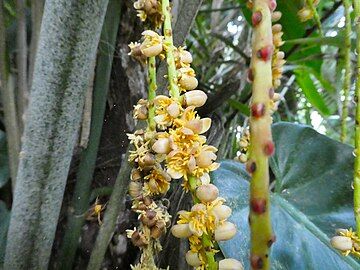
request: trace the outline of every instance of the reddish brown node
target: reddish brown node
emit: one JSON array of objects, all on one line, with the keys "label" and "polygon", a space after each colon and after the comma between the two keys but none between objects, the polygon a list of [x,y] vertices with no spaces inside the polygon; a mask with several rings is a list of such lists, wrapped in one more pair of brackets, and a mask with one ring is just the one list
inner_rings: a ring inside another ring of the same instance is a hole
[{"label": "reddish brown node", "polygon": [[264,153],[268,156],[272,156],[274,154],[275,150],[275,146],[273,142],[271,141],[269,141],[265,144],[264,149]]},{"label": "reddish brown node", "polygon": [[259,256],[254,254],[252,255],[251,255],[250,259],[251,265],[253,269],[262,269],[264,264],[262,258]]},{"label": "reddish brown node", "polygon": [[270,247],[271,247],[273,243],[277,242],[276,241],[276,237],[277,236],[273,235],[272,234],[271,239],[269,239],[267,244],[269,248]]},{"label": "reddish brown node", "polygon": [[262,103],[256,103],[251,105],[251,112],[252,116],[256,118],[260,118],[260,117],[264,116],[265,112],[265,105]]},{"label": "reddish brown node", "polygon": [[269,0],[269,4],[268,2],[269,8],[272,12],[273,11],[276,9],[277,5],[277,4],[276,0]]},{"label": "reddish brown node", "polygon": [[247,172],[250,174],[254,173],[256,170],[256,163],[252,161],[248,161],[250,162],[247,162],[246,167]]},{"label": "reddish brown node", "polygon": [[252,83],[254,80],[254,75],[252,70],[251,67],[248,71],[248,77],[247,75],[248,82]]},{"label": "reddish brown node", "polygon": [[267,61],[271,59],[273,51],[273,46],[269,45],[267,46],[266,46],[257,51],[257,57],[262,60],[265,61]]},{"label": "reddish brown node", "polygon": [[254,198],[253,200],[252,198],[250,203],[252,211],[257,214],[263,214],[266,210],[266,200],[262,198]]},{"label": "reddish brown node", "polygon": [[252,25],[255,27],[256,26],[260,23],[262,19],[262,15],[261,11],[257,11],[253,13],[252,16]]}]

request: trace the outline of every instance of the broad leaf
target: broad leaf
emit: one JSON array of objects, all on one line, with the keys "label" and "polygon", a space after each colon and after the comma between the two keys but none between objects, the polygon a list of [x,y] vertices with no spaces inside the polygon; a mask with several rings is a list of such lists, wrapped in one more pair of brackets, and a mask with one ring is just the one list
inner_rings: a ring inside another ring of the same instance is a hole
[{"label": "broad leaf", "polygon": [[[352,207],[352,191],[351,187],[353,168],[353,149],[349,146],[330,139],[308,127],[286,123],[281,123],[273,125],[273,134],[275,143],[277,147],[276,152],[270,163],[271,169],[276,179],[275,190],[271,196],[271,212],[273,229],[278,239],[271,250],[272,269],[302,270],[315,269],[319,270],[336,269],[360,269],[360,264],[351,257],[344,257],[330,246],[329,239],[334,233],[336,228],[348,228],[354,226],[354,219]],[[243,165],[233,161],[224,161],[219,169],[212,174],[213,181],[219,187],[221,196],[225,198],[233,209],[233,214],[230,220],[238,226],[238,233],[234,239],[219,244],[226,257],[231,257],[241,260],[244,264],[246,269],[249,269],[249,229],[248,222],[249,178]]]},{"label": "broad leaf", "polygon": [[6,136],[4,132],[0,131],[0,188],[4,186],[7,182],[9,178],[9,174],[8,159],[7,147]]}]

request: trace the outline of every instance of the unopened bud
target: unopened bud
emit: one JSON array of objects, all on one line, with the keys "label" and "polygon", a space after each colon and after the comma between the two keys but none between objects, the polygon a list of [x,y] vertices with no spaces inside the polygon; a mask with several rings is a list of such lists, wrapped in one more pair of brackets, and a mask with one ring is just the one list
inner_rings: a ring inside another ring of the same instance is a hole
[{"label": "unopened bud", "polygon": [[192,63],[193,59],[191,53],[189,51],[183,50],[182,50],[180,54],[180,61],[186,64],[188,64]]},{"label": "unopened bud", "polygon": [[190,266],[197,267],[201,265],[202,264],[199,258],[198,253],[192,252],[193,251],[188,251],[186,254],[186,261]]},{"label": "unopened bud", "polygon": [[155,152],[159,154],[168,154],[171,150],[170,146],[170,142],[169,138],[160,138],[153,144],[152,149]]},{"label": "unopened bud", "polygon": [[135,117],[140,120],[146,120],[148,117],[148,109],[146,105],[144,105],[140,106],[140,107],[136,109],[135,113]]},{"label": "unopened bud", "polygon": [[217,187],[215,185],[211,184],[200,185],[196,190],[196,195],[198,199],[202,202],[211,202],[215,200],[218,196],[219,195],[219,191]]},{"label": "unopened bud", "polygon": [[310,9],[306,7],[302,8],[302,9],[297,12],[299,13],[297,13],[301,21],[304,22],[312,18],[313,17],[313,13],[312,13],[311,9]]},{"label": "unopened bud", "polygon": [[132,181],[129,184],[129,193],[132,198],[136,198],[141,195],[142,187],[141,183]]},{"label": "unopened bud", "polygon": [[241,153],[238,158],[238,160],[242,163],[246,163],[248,160],[248,158],[246,154],[242,153]]},{"label": "unopened bud", "polygon": [[180,79],[179,82],[180,86],[186,90],[191,90],[195,89],[198,85],[198,79],[197,81],[196,77],[187,75],[188,74],[182,74]]},{"label": "unopened bud", "polygon": [[151,228],[151,237],[156,239],[160,238],[160,237],[165,231],[165,225],[164,221],[157,221],[157,222],[154,227]]},{"label": "unopened bud", "polygon": [[135,169],[134,168],[131,172],[131,177],[130,177],[132,181],[139,181],[141,178],[141,174],[139,170]]},{"label": "unopened bud", "polygon": [[226,205],[217,205],[219,206],[215,206],[212,210],[215,215],[220,221],[225,220],[231,216],[232,211],[230,207]]},{"label": "unopened bud", "polygon": [[174,102],[175,103],[171,103],[167,108],[167,112],[170,113],[168,114],[174,118],[178,117],[180,113],[180,108],[179,104],[178,104]]},{"label": "unopened bud", "polygon": [[231,223],[232,222],[225,221],[222,225],[218,226],[215,230],[215,240],[218,241],[225,241],[230,239],[234,237],[237,231],[235,224]]},{"label": "unopened bud", "polygon": [[206,102],[207,98],[207,96],[203,91],[199,90],[194,90],[192,91],[186,92],[184,95],[184,99],[186,106],[192,106],[199,107],[203,106]]},{"label": "unopened bud", "polygon": [[334,236],[331,240],[330,242],[332,246],[336,249],[341,250],[339,251],[344,251],[351,250],[353,245],[351,238],[344,236]]},{"label": "unopened bud", "polygon": [[154,165],[156,161],[156,160],[154,155],[150,153],[146,153],[144,157],[138,160],[140,161],[138,162],[140,167],[144,168],[146,167],[150,167]]},{"label": "unopened bud", "polygon": [[200,203],[197,204],[193,205],[195,206],[192,206],[191,210],[192,212],[197,211],[204,211],[206,210],[206,206],[204,204]]},{"label": "unopened bud", "polygon": [[235,259],[229,258],[228,259],[224,259],[219,262],[219,266],[218,270],[242,270],[244,269],[242,263]]},{"label": "unopened bud", "polygon": [[175,224],[171,229],[172,235],[178,238],[187,238],[191,236],[192,234],[191,230],[190,232],[189,224]]},{"label": "unopened bud", "polygon": [[271,16],[273,22],[277,22],[281,18],[282,14],[280,11],[274,11]]}]

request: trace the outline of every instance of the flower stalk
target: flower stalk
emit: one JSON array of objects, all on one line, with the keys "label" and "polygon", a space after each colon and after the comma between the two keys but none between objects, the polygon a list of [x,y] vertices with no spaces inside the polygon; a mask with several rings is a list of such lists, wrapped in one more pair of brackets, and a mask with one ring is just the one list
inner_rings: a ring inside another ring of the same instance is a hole
[{"label": "flower stalk", "polygon": [[356,70],[357,74],[356,73],[357,78],[355,92],[357,103],[356,111],[355,132],[355,154],[356,152],[354,171],[354,211],[356,222],[356,231],[358,238],[360,235],[360,105],[359,101],[360,95],[360,4],[358,0],[354,0],[354,12],[355,16],[357,41],[356,43],[357,59],[357,66]]},{"label": "flower stalk", "polygon": [[269,158],[274,152],[275,148],[272,140],[271,127],[272,119],[271,115],[274,108],[274,89],[279,85],[280,80],[273,81],[273,74],[280,63],[283,64],[283,60],[279,60],[278,57],[283,58],[282,54],[278,52],[276,45],[281,46],[283,42],[281,40],[281,26],[279,24],[272,26],[272,15],[276,5],[276,1],[262,0],[256,0],[252,2],[253,15],[252,16],[254,28],[253,36],[251,70],[253,81],[251,107],[249,157],[247,163],[247,168],[252,177],[250,188],[250,213],[249,220],[251,232],[251,254],[250,259],[252,269],[270,269],[269,253],[269,249],[274,240],[271,224],[270,215],[269,176]]},{"label": "flower stalk", "polygon": [[156,128],[156,123],[154,118],[155,116],[155,108],[153,102],[156,96],[156,91],[157,87],[156,82],[156,60],[155,56],[149,58],[148,63],[148,99],[149,103],[148,116],[148,126],[151,131],[154,131]]},{"label": "flower stalk", "polygon": [[348,113],[349,93],[351,85],[351,61],[350,57],[351,53],[351,28],[350,5],[350,0],[343,0],[344,11],[345,15],[345,43],[344,54],[345,74],[343,86],[343,93],[344,97],[342,105],[341,124],[341,133],[340,138],[341,142],[345,142],[347,135],[347,123]]}]

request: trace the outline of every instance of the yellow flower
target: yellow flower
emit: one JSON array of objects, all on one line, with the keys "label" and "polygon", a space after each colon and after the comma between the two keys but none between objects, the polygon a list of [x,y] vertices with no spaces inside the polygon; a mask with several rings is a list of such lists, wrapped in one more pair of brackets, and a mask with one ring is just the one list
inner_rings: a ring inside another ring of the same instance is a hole
[{"label": "yellow flower", "polygon": [[153,168],[150,173],[146,176],[143,178],[147,181],[144,184],[144,195],[155,195],[164,194],[169,190],[171,178],[167,173],[160,168]]}]

